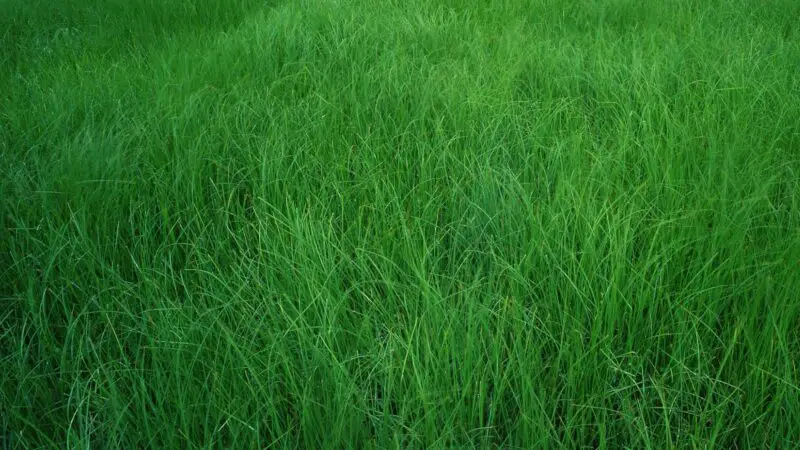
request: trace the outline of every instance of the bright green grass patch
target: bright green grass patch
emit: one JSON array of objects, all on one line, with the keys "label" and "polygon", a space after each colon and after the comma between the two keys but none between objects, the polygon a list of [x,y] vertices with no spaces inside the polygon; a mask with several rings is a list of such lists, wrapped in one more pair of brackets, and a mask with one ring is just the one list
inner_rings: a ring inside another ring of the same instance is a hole
[{"label": "bright green grass patch", "polygon": [[0,0],[0,196],[0,444],[12,447],[415,447],[789,447],[800,434],[800,187],[800,7],[794,2],[618,1],[341,1],[259,2],[254,0],[29,2]]}]

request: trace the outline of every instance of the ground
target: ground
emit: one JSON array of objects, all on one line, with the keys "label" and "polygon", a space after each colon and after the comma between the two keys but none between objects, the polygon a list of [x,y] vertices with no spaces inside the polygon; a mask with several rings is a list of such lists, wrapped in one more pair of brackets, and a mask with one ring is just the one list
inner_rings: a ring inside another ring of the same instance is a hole
[{"label": "ground", "polygon": [[0,446],[15,448],[397,448],[499,447],[504,448],[789,448],[800,440],[800,17],[800,2],[736,0],[571,0],[311,0],[283,1],[243,0],[0,0]]}]

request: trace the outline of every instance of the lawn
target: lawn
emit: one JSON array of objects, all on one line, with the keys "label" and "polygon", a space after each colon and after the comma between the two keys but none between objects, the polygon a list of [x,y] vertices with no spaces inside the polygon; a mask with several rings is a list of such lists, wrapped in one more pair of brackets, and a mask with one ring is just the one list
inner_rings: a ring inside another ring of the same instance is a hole
[{"label": "lawn", "polygon": [[0,448],[790,448],[800,443],[800,2],[793,0],[295,0],[0,0]]}]

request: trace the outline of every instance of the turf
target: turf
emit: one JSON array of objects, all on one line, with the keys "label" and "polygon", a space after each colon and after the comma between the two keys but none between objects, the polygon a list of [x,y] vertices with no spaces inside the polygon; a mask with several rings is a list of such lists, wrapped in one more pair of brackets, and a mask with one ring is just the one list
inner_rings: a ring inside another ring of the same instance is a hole
[{"label": "turf", "polygon": [[259,1],[255,0],[0,0],[0,446],[8,448],[579,448],[789,448],[800,440],[800,5],[796,0],[664,0],[464,0]]}]

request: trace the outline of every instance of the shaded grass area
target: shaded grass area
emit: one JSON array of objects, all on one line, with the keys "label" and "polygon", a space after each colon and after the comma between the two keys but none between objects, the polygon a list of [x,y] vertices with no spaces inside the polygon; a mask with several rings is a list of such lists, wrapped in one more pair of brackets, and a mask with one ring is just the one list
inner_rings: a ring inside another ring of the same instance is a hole
[{"label": "shaded grass area", "polygon": [[800,35],[800,7],[789,0],[755,8],[748,2],[666,1],[659,5],[628,1],[305,1],[281,3],[246,1],[27,2],[0,0],[4,92],[0,93],[0,440],[10,447],[463,447],[789,447],[800,434],[800,301]]}]

